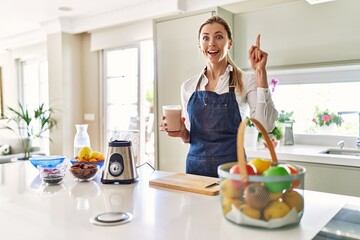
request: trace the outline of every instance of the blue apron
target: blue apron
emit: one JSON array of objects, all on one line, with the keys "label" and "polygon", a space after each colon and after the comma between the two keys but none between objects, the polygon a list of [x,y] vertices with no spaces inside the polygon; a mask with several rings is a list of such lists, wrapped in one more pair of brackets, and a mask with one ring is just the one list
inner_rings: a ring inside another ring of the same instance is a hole
[{"label": "blue apron", "polygon": [[242,121],[234,90],[232,75],[233,75],[231,70],[229,82],[229,93],[219,94],[209,91],[199,91],[201,76],[199,80],[195,91],[190,98],[187,109],[191,125],[190,134],[190,148],[187,156],[186,165],[186,173],[215,177],[218,177],[217,170],[218,166],[225,163],[237,161],[237,151],[236,146],[238,125]]}]

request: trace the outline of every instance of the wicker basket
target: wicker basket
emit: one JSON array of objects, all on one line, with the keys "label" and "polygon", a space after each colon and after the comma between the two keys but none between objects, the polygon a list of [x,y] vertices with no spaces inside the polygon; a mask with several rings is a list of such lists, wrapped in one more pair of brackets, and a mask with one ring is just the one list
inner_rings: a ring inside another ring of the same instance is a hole
[{"label": "wicker basket", "polygon": [[[250,175],[247,171],[247,163],[245,159],[244,140],[244,130],[249,119],[245,119],[239,126],[237,137],[237,154],[238,162],[224,164],[218,167],[218,172],[220,179],[220,196],[223,213],[226,219],[236,224],[267,228],[277,228],[289,225],[298,224],[302,217],[304,209],[304,186],[305,168],[293,164],[279,163],[269,136],[263,126],[255,119],[250,119],[262,133],[269,147],[271,158],[270,167],[261,175]],[[235,173],[232,169],[236,164],[241,174]],[[279,175],[280,169],[287,172],[283,175]]]}]

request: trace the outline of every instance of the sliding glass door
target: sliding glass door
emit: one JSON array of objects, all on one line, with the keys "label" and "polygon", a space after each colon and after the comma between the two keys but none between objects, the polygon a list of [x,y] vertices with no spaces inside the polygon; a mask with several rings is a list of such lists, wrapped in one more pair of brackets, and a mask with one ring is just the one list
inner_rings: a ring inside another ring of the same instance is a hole
[{"label": "sliding glass door", "polygon": [[133,45],[121,48],[112,49],[104,51],[104,101],[105,133],[106,143],[112,139],[123,139],[132,141],[135,155],[137,160],[137,164],[144,162],[148,162],[154,165],[153,158],[153,151],[154,147],[153,136],[153,86],[153,50],[152,41],[146,41],[137,45]]}]

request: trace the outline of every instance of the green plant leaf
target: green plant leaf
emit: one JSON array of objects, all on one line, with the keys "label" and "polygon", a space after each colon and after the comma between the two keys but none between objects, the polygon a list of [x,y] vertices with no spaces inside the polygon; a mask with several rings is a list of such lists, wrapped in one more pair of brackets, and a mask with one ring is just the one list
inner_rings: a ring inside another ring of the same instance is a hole
[{"label": "green plant leaf", "polygon": [[[31,152],[34,148],[29,144],[32,140],[39,138],[44,138],[43,134],[57,125],[57,121],[53,117],[54,110],[51,108],[47,109],[43,103],[38,106],[33,112],[29,112],[28,109],[19,102],[18,103],[18,110],[12,107],[8,107],[9,111],[11,114],[3,117],[3,119],[8,119],[7,123],[13,122],[17,125],[17,130],[9,126],[1,127],[0,129],[8,129],[16,133],[20,137],[23,149],[25,154],[25,158],[29,156]],[[26,137],[30,139],[30,141],[26,141]],[[50,139],[51,143],[53,141]]]}]

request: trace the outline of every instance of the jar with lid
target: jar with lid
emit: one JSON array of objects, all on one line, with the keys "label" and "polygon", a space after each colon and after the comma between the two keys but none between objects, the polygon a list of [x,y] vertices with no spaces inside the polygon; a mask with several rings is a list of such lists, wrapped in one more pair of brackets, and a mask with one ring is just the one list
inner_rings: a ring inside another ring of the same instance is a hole
[{"label": "jar with lid", "polygon": [[88,127],[88,124],[76,124],[76,133],[74,139],[74,156],[75,158],[78,154],[80,149],[85,146],[90,147],[90,138],[87,131]]}]

